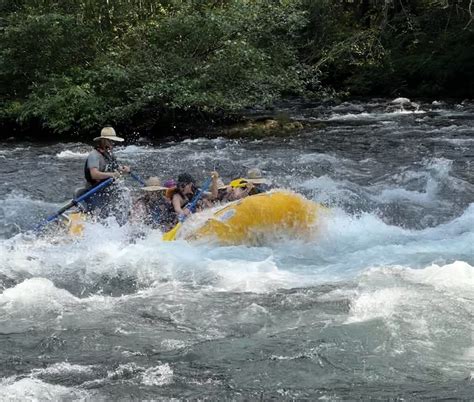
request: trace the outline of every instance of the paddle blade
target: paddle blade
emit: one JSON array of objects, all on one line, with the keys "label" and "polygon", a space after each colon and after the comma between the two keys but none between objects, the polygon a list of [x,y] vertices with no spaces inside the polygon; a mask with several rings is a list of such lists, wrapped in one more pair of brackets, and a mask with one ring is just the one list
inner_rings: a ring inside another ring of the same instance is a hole
[{"label": "paddle blade", "polygon": [[68,233],[73,236],[80,236],[83,234],[84,228],[85,219],[86,215],[82,213],[78,212],[74,213],[69,214],[69,218]]},{"label": "paddle blade", "polygon": [[163,234],[163,241],[173,241],[176,239],[177,233],[179,230],[182,224],[181,222],[178,222],[176,226],[174,228],[167,232]]}]

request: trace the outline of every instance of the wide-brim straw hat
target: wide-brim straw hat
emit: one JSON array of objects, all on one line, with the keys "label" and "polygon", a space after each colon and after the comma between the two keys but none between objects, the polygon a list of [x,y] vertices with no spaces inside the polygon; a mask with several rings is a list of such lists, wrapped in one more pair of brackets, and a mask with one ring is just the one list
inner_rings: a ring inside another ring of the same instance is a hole
[{"label": "wide-brim straw hat", "polygon": [[104,127],[101,131],[101,133],[99,137],[94,138],[94,142],[100,139],[107,139],[113,141],[122,142],[125,140],[122,138],[117,136],[115,130],[111,127]]},{"label": "wide-brim straw hat", "polygon": [[156,191],[163,191],[168,189],[168,188],[161,185],[161,180],[157,177],[149,177],[145,182],[145,186],[141,188],[143,189],[141,190],[151,192]]},{"label": "wide-brim straw hat", "polygon": [[270,181],[264,178],[260,169],[256,168],[253,168],[248,170],[247,175],[245,179],[246,180],[253,183],[254,184],[270,184]]}]

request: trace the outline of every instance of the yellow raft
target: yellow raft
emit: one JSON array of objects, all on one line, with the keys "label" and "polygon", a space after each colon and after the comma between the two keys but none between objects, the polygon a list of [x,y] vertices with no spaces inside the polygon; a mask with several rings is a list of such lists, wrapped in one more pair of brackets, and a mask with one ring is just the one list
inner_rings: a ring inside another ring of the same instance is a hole
[{"label": "yellow raft", "polygon": [[249,244],[253,245],[265,243],[276,238],[309,238],[318,228],[319,216],[328,209],[290,191],[276,191],[251,196],[227,205],[213,214],[214,215],[197,228],[190,221],[191,228],[187,229],[188,221],[184,222],[178,233],[177,238],[191,241],[216,242],[222,245]]},{"label": "yellow raft", "polygon": [[[202,216],[208,212],[195,214],[183,223],[179,225],[179,229],[171,239],[182,239],[194,242],[216,242],[222,245],[232,245],[245,244],[254,245],[263,244],[277,238],[284,238],[288,239],[301,238],[307,239],[318,230],[321,214],[327,211],[326,207],[311,201],[298,194],[288,191],[273,191],[271,192],[250,196],[226,205],[214,212],[210,218],[202,220]],[[74,213],[69,215],[68,232],[74,236],[82,235],[84,226],[84,213]],[[164,240],[168,239],[165,233]]]}]

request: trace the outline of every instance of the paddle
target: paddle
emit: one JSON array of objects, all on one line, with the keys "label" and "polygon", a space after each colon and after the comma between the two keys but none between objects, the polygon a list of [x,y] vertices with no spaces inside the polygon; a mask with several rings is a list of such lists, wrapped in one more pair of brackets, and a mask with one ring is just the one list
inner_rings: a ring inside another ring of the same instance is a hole
[{"label": "paddle", "polygon": [[145,182],[140,178],[140,176],[130,171],[130,176],[143,186],[146,186]]},{"label": "paddle", "polygon": [[[112,153],[107,151],[104,155],[103,153],[105,159],[110,162],[112,169],[116,171],[120,171],[121,170],[121,166],[120,165],[113,154]],[[145,182],[142,180],[140,176],[136,174],[131,171],[129,171],[130,176],[143,186],[145,186]]]},{"label": "paddle", "polygon": [[79,197],[72,200],[62,207],[55,213],[47,218],[33,229],[37,232],[50,222],[56,220],[59,216],[72,207],[78,205],[82,201],[88,198],[92,195],[101,190],[112,183],[114,180],[113,178],[109,178],[91,189]]},{"label": "paddle", "polygon": [[[195,211],[197,204],[202,197],[203,193],[209,189],[211,183],[212,177],[209,177],[204,183],[202,187],[197,192],[191,201],[186,207],[192,214]],[[171,241],[175,240],[178,231],[187,217],[186,215],[182,215],[178,217],[178,222],[174,228],[167,232],[163,236],[163,241]]]}]

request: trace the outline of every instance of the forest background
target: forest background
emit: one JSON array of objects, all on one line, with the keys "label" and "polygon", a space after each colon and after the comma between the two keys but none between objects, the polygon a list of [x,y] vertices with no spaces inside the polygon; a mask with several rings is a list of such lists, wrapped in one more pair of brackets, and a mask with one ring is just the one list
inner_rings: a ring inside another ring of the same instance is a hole
[{"label": "forest background", "polygon": [[157,138],[189,127],[222,124],[238,120],[248,109],[263,109],[282,99],[294,98],[328,102],[357,97],[398,97],[457,99],[472,98],[474,91],[474,0],[129,0],[0,0],[0,136],[31,137],[38,139],[63,138],[88,138],[105,125],[112,125],[120,131]]}]

